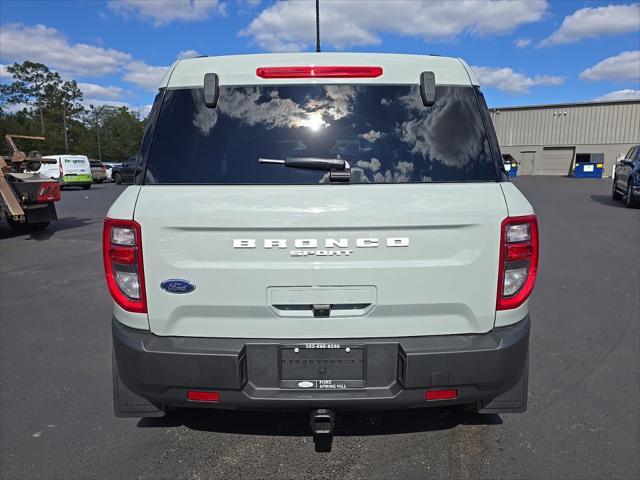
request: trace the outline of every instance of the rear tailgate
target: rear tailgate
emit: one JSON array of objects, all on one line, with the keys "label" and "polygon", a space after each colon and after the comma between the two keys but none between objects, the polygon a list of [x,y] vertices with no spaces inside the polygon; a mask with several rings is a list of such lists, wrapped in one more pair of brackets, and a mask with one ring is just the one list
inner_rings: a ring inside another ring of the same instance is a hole
[{"label": "rear tailgate", "polygon": [[[141,225],[150,330],[159,335],[211,337],[269,338],[349,338],[432,335],[488,332],[494,325],[498,268],[500,223],[508,214],[499,183],[359,185],[142,186],[135,211],[135,220]],[[176,294],[163,291],[159,284],[168,279],[185,279],[197,286],[190,294]],[[330,316],[314,316],[311,304],[332,304]],[[339,241],[326,249],[327,238]],[[272,248],[265,248],[265,239]]]}]

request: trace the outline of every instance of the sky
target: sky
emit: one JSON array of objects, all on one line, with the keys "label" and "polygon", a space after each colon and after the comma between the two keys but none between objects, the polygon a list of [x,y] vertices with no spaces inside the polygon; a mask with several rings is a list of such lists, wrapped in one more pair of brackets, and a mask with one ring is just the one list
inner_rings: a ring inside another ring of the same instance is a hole
[{"label": "sky", "polygon": [[[427,54],[462,57],[476,71],[490,107],[640,98],[640,3],[578,0],[446,0],[442,1],[392,0],[320,0],[322,50]],[[225,0],[0,0],[0,81],[11,81],[5,66],[26,60],[41,62],[68,79],[76,79],[83,92],[86,104],[126,105],[145,114],[150,107],[162,75],[176,59],[204,55],[220,55],[315,50],[315,3],[307,1]]]}]

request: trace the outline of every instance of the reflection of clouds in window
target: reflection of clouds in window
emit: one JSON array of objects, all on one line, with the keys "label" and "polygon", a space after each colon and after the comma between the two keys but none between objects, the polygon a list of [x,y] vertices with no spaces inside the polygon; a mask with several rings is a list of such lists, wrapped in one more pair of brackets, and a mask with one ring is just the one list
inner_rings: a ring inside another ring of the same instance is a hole
[{"label": "reflection of clouds in window", "polygon": [[191,92],[195,107],[193,122],[193,124],[204,136],[208,136],[217,122],[217,113],[215,109],[208,108],[204,103],[204,98],[203,91],[199,89],[192,89]]},{"label": "reflection of clouds in window", "polygon": [[394,165],[392,170],[386,170],[384,173],[380,172],[376,172],[374,176],[374,181],[377,183],[398,183],[409,182],[411,181],[414,168],[414,164],[412,162],[400,161]]},{"label": "reflection of clouds in window", "polygon": [[361,160],[356,163],[356,165],[362,169],[371,171],[372,172],[376,172],[380,169],[381,165],[381,164],[380,160],[374,157],[369,161]]},{"label": "reflection of clouds in window", "polygon": [[301,126],[307,118],[304,110],[295,102],[288,98],[280,98],[277,90],[268,93],[269,100],[260,102],[262,93],[256,88],[239,88],[226,91],[218,106],[221,112],[232,118],[238,119],[250,126],[260,124],[269,129],[278,127]]},{"label": "reflection of clouds in window", "polygon": [[[230,89],[225,91],[219,102],[217,110],[250,126],[260,124],[268,129],[287,127],[305,127],[315,130],[328,126],[327,118],[338,120],[352,113],[356,97],[358,93],[358,87],[350,86],[327,85],[323,87],[324,95],[318,98],[309,99],[303,107],[290,98],[280,98],[279,93],[275,88],[265,92],[265,88],[260,89],[251,87]],[[216,109],[209,109],[204,104],[202,90],[193,90],[194,101],[196,105],[196,111],[194,115],[194,124],[204,135],[208,135],[216,123],[217,119]]]},{"label": "reflection of clouds in window", "polygon": [[358,135],[361,138],[365,139],[368,143],[373,143],[380,139],[384,137],[386,135],[382,132],[378,131],[376,131],[372,129],[368,132]]},{"label": "reflection of clouds in window", "polygon": [[391,104],[391,100],[390,99],[382,98],[380,102],[381,105],[386,106],[390,105]]},{"label": "reflection of clouds in window", "polygon": [[437,99],[433,107],[428,108],[423,106],[419,95],[413,93],[399,98],[409,111],[409,120],[401,123],[397,130],[401,140],[411,146],[411,152],[449,166],[462,167],[470,164],[487,148],[481,122],[459,122],[464,118],[473,118],[477,116],[477,105],[472,95],[465,95],[458,88],[451,91]]}]

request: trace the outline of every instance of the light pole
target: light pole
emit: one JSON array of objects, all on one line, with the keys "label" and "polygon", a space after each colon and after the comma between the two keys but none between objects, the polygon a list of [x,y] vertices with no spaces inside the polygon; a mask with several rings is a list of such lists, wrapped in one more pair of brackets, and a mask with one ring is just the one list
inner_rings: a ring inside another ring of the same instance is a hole
[{"label": "light pole", "polygon": [[100,107],[94,109],[94,105],[89,105],[90,108],[93,113],[94,111],[95,119],[96,131],[97,135],[97,139],[98,153],[99,161],[102,161],[101,154],[101,147],[99,129],[99,117]]}]

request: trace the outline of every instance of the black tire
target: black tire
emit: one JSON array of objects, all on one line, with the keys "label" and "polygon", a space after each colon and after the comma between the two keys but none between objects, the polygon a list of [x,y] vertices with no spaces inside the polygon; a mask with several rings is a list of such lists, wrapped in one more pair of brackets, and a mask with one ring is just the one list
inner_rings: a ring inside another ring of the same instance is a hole
[{"label": "black tire", "polygon": [[86,184],[88,185],[82,185],[82,188],[85,190],[89,190],[91,188],[91,184]]},{"label": "black tire", "polygon": [[40,231],[44,230],[48,227],[50,223],[49,221],[29,223],[24,223],[12,220],[13,219],[7,219],[9,226],[14,233],[21,234],[27,233],[35,231]]},{"label": "black tire", "polygon": [[612,192],[612,199],[615,200],[619,200],[622,198],[622,194],[619,193],[616,187],[616,180],[614,177],[613,181]]},{"label": "black tire", "polygon": [[627,208],[638,208],[640,205],[640,199],[636,198],[632,193],[633,182],[632,180],[628,182],[626,194],[625,197],[625,204]]},{"label": "black tire", "polygon": [[103,182],[103,180],[101,179],[97,180],[96,179],[95,183],[100,184],[104,183]]},{"label": "black tire", "polygon": [[117,173],[115,173],[113,177],[115,183],[118,185],[122,184],[122,179],[121,174]]}]

